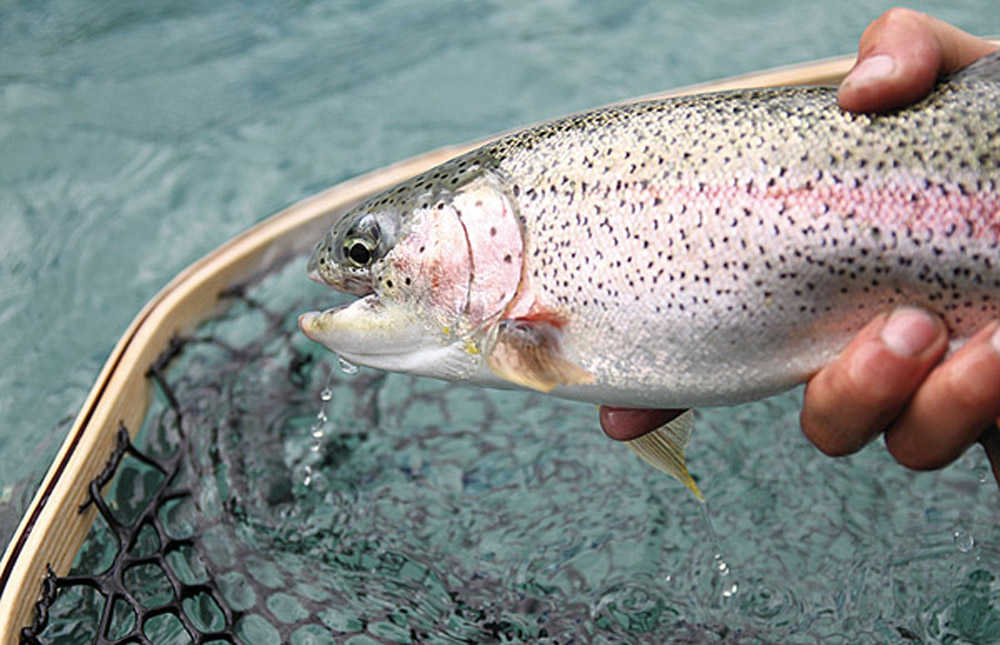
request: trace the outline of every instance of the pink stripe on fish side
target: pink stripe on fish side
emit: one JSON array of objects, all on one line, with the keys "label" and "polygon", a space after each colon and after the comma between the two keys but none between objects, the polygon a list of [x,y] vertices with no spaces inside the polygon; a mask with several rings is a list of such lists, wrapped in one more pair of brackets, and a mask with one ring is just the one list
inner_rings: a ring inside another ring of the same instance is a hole
[{"label": "pink stripe on fish side", "polygon": [[988,243],[996,243],[1000,235],[1000,195],[981,191],[971,192],[957,184],[928,184],[915,185],[911,182],[907,184],[863,185],[852,187],[826,184],[814,187],[787,191],[771,189],[764,192],[761,199],[776,199],[789,204],[811,204],[818,208],[828,207],[830,211],[872,226],[882,226],[892,230],[909,229],[914,232],[926,231],[933,235],[950,237],[956,233]]},{"label": "pink stripe on fish side", "polygon": [[836,184],[819,183],[800,188],[783,188],[779,186],[760,188],[752,184],[720,187],[704,184],[699,188],[679,187],[667,191],[647,190],[638,201],[648,201],[650,193],[666,202],[666,212],[675,211],[676,206],[706,208],[721,216],[740,216],[734,212],[744,208],[747,216],[777,217],[775,224],[789,223],[789,217],[796,225],[808,226],[812,221],[803,217],[831,214],[852,220],[859,224],[899,231],[909,229],[913,235],[925,234],[927,243],[939,236],[950,238],[956,234],[988,244],[996,244],[1000,239],[1000,194],[981,190],[971,191],[960,184],[920,182],[914,181],[876,185],[869,183],[850,185],[845,181]]}]

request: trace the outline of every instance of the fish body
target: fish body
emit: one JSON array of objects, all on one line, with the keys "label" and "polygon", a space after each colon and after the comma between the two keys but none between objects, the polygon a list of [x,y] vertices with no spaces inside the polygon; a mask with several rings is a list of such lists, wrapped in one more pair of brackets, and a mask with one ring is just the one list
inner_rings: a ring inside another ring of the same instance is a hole
[{"label": "fish body", "polygon": [[315,249],[308,267],[312,278],[362,298],[348,306],[301,316],[303,332],[351,361],[380,368],[503,387],[526,387],[568,398],[629,407],[684,407],[731,404],[771,395],[803,381],[833,358],[876,313],[907,303],[941,314],[956,346],[1000,311],[1000,54],[993,53],[945,80],[921,103],[886,114],[850,114],[838,108],[834,88],[757,89],[622,104],[575,115],[512,133],[376,196],[339,217]]}]

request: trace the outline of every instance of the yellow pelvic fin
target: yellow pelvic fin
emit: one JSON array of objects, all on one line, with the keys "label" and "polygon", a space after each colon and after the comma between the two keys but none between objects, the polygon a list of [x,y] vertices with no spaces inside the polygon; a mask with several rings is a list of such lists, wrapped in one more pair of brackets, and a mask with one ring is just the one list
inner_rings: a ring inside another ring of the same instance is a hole
[{"label": "yellow pelvic fin", "polygon": [[684,451],[689,441],[693,428],[693,410],[688,410],[659,428],[635,439],[625,442],[640,458],[659,470],[673,476],[690,489],[699,501],[704,502],[703,496],[686,468]]},{"label": "yellow pelvic fin", "polygon": [[498,377],[528,388],[546,392],[559,385],[568,385],[594,382],[594,378],[589,372],[562,357],[558,329],[544,322],[515,320],[504,320],[499,323],[496,339],[487,359],[488,366]]}]

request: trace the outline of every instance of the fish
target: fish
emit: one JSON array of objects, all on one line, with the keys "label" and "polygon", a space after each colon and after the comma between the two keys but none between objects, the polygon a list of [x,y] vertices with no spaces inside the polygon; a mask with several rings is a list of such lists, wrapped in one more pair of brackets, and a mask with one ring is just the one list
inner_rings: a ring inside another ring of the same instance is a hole
[{"label": "fish", "polygon": [[[799,385],[837,356],[849,339],[876,314],[901,305],[921,306],[943,317],[954,349],[1000,311],[1000,55],[996,52],[939,81],[928,97],[906,108],[873,115],[840,110],[834,87],[791,87],[741,90],[625,103],[592,110],[511,132],[368,199],[336,217],[315,247],[306,267],[311,279],[359,298],[345,306],[300,315],[303,333],[354,364],[491,387],[522,388],[569,399],[632,408],[690,408],[732,405],[769,396]],[[703,500],[685,465],[684,452],[693,427],[690,412],[628,444],[644,459],[680,480]]]}]

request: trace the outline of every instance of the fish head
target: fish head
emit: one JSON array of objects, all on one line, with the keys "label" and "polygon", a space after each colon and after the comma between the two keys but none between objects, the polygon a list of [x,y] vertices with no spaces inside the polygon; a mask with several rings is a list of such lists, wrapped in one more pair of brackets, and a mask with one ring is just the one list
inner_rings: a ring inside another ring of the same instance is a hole
[{"label": "fish head", "polygon": [[512,201],[498,180],[484,172],[443,168],[423,174],[342,214],[317,244],[307,266],[310,278],[339,291],[360,296],[348,305],[301,315],[298,323],[305,334],[349,361],[366,366],[454,380],[476,380],[475,375],[483,371],[480,347],[515,294],[521,279],[523,239]]}]

